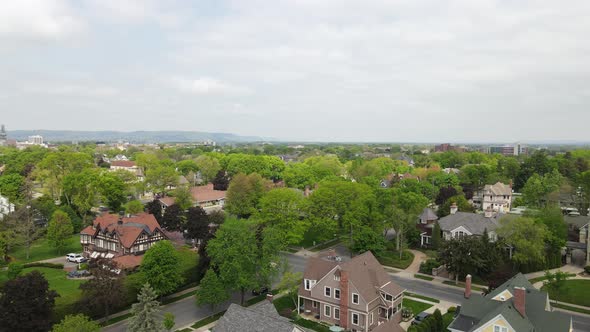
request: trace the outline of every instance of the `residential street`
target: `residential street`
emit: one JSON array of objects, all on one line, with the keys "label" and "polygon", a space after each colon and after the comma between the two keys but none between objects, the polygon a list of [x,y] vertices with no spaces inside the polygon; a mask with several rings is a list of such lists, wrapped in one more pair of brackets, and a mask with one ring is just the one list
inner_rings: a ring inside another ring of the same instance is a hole
[{"label": "residential street", "polygon": [[[423,295],[454,303],[460,303],[463,298],[463,292],[462,288],[447,287],[422,280],[403,278],[395,274],[391,274],[392,279],[401,286],[414,293]],[[162,307],[162,313],[167,312],[172,312],[176,317],[176,324],[175,329],[189,325],[214,313],[209,307],[197,307],[193,296],[179,301]],[[574,332],[590,332],[590,317],[585,315],[572,314],[573,318]],[[308,257],[290,254],[287,257],[291,270],[297,272],[303,272]],[[103,332],[124,332],[126,327],[126,320],[119,323],[103,328]],[[230,304],[228,303],[217,308],[216,312],[226,308]],[[235,296],[233,302],[239,302],[239,297]]]}]

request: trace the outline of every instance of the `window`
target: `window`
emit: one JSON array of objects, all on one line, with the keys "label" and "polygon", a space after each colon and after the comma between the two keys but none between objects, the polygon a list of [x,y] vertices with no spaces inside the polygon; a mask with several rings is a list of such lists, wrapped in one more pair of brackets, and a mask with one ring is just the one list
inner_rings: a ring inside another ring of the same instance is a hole
[{"label": "window", "polygon": [[359,295],[355,293],[352,293],[352,303],[355,304],[359,304]]},{"label": "window", "polygon": [[373,314],[371,311],[370,316],[370,325],[374,324],[373,323]]},{"label": "window", "polygon": [[340,276],[334,275],[334,280],[336,281],[340,281],[340,279],[341,281]]},{"label": "window", "polygon": [[318,302],[314,301],[312,301],[312,306],[313,308],[317,308],[318,306]]},{"label": "window", "polygon": [[325,296],[327,297],[331,297],[331,288],[326,286],[325,287]]},{"label": "window", "polygon": [[309,279],[305,279],[304,284],[305,291],[306,290],[310,290],[311,288],[311,284]]},{"label": "window", "polygon": [[355,325],[359,325],[359,314],[355,313],[352,313],[352,324]]},{"label": "window", "polygon": [[508,328],[506,327],[501,326],[497,325],[494,325],[494,332],[508,332]]},{"label": "window", "polygon": [[326,305],[324,308],[324,315],[327,317],[331,317],[331,307]]},{"label": "window", "polygon": [[334,313],[333,318],[337,320],[341,319],[340,318],[340,310],[338,308],[334,308]]},{"label": "window", "polygon": [[334,298],[336,299],[340,299],[340,290],[335,288],[334,291]]}]

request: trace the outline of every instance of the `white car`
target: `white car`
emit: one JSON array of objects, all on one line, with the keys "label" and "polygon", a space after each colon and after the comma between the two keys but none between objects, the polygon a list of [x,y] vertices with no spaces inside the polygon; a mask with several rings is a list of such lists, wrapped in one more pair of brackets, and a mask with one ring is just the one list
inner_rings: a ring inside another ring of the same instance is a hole
[{"label": "white car", "polygon": [[85,260],[87,259],[80,254],[69,253],[71,254],[66,255],[66,261],[70,262],[81,263],[87,261]]}]

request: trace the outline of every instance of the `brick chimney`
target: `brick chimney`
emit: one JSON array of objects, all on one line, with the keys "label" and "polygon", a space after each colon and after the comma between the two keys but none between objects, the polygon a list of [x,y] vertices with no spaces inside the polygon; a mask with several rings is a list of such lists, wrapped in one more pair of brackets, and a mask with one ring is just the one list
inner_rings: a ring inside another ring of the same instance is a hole
[{"label": "brick chimney", "polygon": [[465,287],[464,296],[465,298],[469,299],[471,294],[471,289],[472,277],[469,273],[466,277],[465,283]]},{"label": "brick chimney", "polygon": [[452,203],[452,205],[450,207],[450,214],[453,215],[458,211],[458,207],[456,203]]},{"label": "brick chimney", "polygon": [[346,330],[348,326],[348,303],[349,299],[348,278],[348,272],[340,269],[340,324],[339,324],[342,328]]},{"label": "brick chimney", "polygon": [[267,293],[266,295],[266,299],[270,302],[272,303],[273,301],[274,295],[271,293]]},{"label": "brick chimney", "polygon": [[487,218],[492,218],[493,216],[493,211],[491,207],[492,206],[487,206],[489,207],[485,210],[484,215]]},{"label": "brick chimney", "polygon": [[522,317],[526,317],[526,289],[522,287],[515,287],[514,289],[514,293],[513,300],[515,309],[520,313]]}]

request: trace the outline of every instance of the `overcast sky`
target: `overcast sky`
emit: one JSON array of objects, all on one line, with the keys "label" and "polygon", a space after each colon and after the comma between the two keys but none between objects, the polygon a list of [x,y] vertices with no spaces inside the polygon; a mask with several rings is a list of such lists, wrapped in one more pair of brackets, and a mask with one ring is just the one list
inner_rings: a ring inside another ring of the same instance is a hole
[{"label": "overcast sky", "polygon": [[136,130],[189,130],[263,136],[289,140],[466,142],[471,141],[590,140],[590,0],[511,1],[327,0],[148,1],[104,0],[85,1],[47,0],[0,1],[0,120],[9,129]]}]

